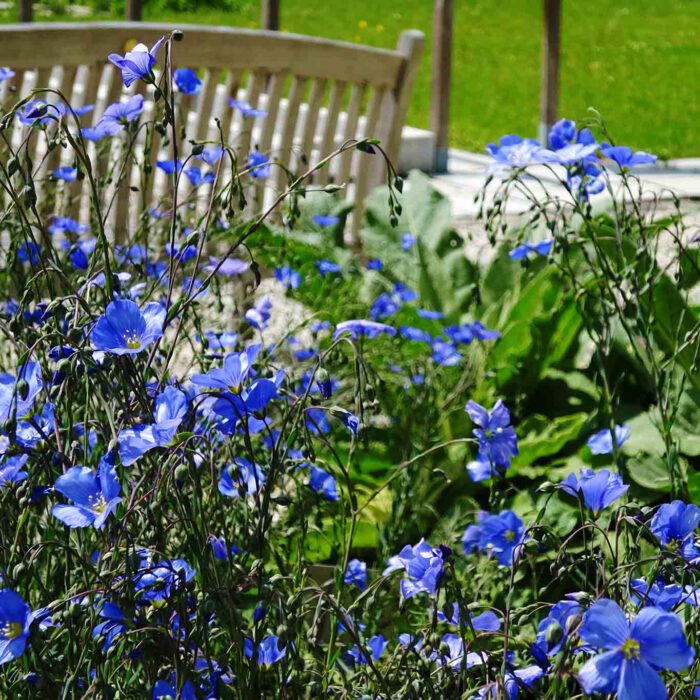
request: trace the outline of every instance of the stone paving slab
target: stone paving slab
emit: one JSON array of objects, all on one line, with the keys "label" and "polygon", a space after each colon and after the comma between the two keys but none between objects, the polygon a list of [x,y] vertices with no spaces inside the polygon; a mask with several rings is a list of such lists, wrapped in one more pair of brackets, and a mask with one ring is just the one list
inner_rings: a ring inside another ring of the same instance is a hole
[{"label": "stone paving slab", "polygon": [[[450,149],[447,174],[433,175],[433,185],[452,202],[453,214],[457,224],[474,222],[479,208],[474,198],[481,192],[486,180],[486,169],[492,159],[485,155]],[[640,168],[634,172],[639,179],[646,199],[657,201],[662,200],[672,201],[674,195],[688,203],[700,199],[700,159],[680,159],[660,164],[653,168]],[[545,183],[551,195],[567,197],[566,191],[559,182],[556,175],[546,168],[533,168],[532,172]],[[514,191],[507,204],[506,213],[516,217],[524,213],[530,206],[530,200]],[[606,192],[595,196],[594,203],[604,209],[611,205],[612,195]],[[616,197],[622,197],[623,193],[620,179],[613,178],[612,188]],[[539,197],[537,180],[533,178],[528,183]]]}]

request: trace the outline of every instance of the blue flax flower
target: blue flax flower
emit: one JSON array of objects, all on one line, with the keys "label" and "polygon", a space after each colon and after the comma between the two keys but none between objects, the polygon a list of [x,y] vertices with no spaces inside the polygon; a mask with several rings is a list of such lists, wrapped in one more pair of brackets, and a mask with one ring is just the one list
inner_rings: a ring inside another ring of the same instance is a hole
[{"label": "blue flax flower", "polygon": [[245,272],[250,269],[250,263],[240,259],[227,257],[221,261],[214,257],[209,257],[209,263],[205,269],[209,272],[215,272],[220,275],[225,276],[232,277],[243,274]]},{"label": "blue flax flower", "polygon": [[4,588],[0,593],[0,665],[10,662],[24,653],[30,630],[30,626],[33,620],[33,615],[29,607],[16,592]]},{"label": "blue flax flower", "polygon": [[76,220],[70,217],[54,217],[48,229],[51,234],[61,234],[70,233],[78,235],[87,231],[88,229],[87,225],[82,225]]},{"label": "blue flax flower", "polygon": [[429,320],[438,320],[444,318],[444,313],[439,311],[426,309],[417,309],[416,312],[418,316]]},{"label": "blue flax flower", "polygon": [[204,184],[213,184],[216,178],[215,173],[211,172],[203,173],[201,169],[194,166],[192,166],[184,170],[184,173],[190,181],[193,187],[197,188]]},{"label": "blue flax flower", "polygon": [[255,178],[265,179],[269,176],[271,167],[269,159],[264,154],[257,152],[252,152],[249,156],[247,167],[250,172],[250,175]]},{"label": "blue flax flower", "polygon": [[604,652],[589,659],[579,671],[578,679],[586,694],[601,693],[617,693],[619,700],[664,700],[667,696],[664,682],[659,674],[659,670],[681,671],[692,664],[696,652],[686,643],[681,621],[676,615],[653,607],[644,608],[630,624],[621,608],[613,600],[603,599],[593,604],[585,614],[579,633],[581,640],[588,645],[603,649]]},{"label": "blue flax flower", "polygon": [[443,552],[441,548],[433,548],[422,538],[419,543],[414,546],[406,545],[398,555],[390,558],[383,573],[385,575],[397,570],[404,570],[407,576],[400,583],[400,589],[403,599],[408,599],[420,593],[435,594],[439,580],[442,574],[444,563]]},{"label": "blue flax flower", "polygon": [[517,438],[514,428],[510,425],[510,415],[508,410],[499,399],[490,411],[470,399],[465,409],[472,420],[478,427],[472,431],[478,442],[478,456],[482,462],[488,461],[497,469],[507,469],[510,465],[512,457],[518,455]]},{"label": "blue flax flower", "polygon": [[266,329],[271,316],[272,303],[267,296],[259,301],[250,309],[245,313],[244,317],[247,323],[261,332]]},{"label": "blue flax flower", "polygon": [[297,289],[301,283],[301,277],[299,273],[289,266],[284,265],[274,269],[274,276],[283,286],[286,290]]},{"label": "blue flax flower", "polygon": [[240,394],[252,371],[252,365],[261,349],[261,345],[251,345],[241,353],[230,353],[225,357],[223,367],[215,368],[204,374],[196,374],[191,377],[191,381],[196,385],[230,392],[234,394]]},{"label": "blue flax flower", "polygon": [[118,300],[110,302],[104,315],[99,318],[92,330],[91,335],[92,342],[95,349],[119,355],[128,354],[135,355],[161,337],[166,316],[166,310],[161,304],[154,302],[147,304],[142,312],[136,303],[130,300]]},{"label": "blue flax flower", "polygon": [[225,539],[223,536],[209,535],[209,541],[215,558],[222,561],[228,560],[229,555],[234,556],[244,550],[234,544],[229,548]]},{"label": "blue flax flower", "polygon": [[535,642],[532,649],[533,654],[537,659],[556,655],[574,630],[580,619],[582,611],[579,603],[574,600],[565,599],[560,601],[553,606],[547,616],[540,621]]},{"label": "blue flax flower", "polygon": [[375,300],[370,310],[370,315],[373,320],[376,320],[389,317],[397,313],[401,307],[400,301],[387,292],[382,292]]},{"label": "blue flax flower", "polygon": [[200,92],[202,86],[202,82],[198,77],[196,73],[192,68],[187,67],[175,70],[174,75],[174,81],[179,91],[184,94],[196,94]]},{"label": "blue flax flower", "polygon": [[447,342],[440,338],[437,338],[431,341],[431,348],[432,352],[431,359],[439,365],[448,367],[455,366],[461,362],[462,356],[453,343]]},{"label": "blue flax flower", "polygon": [[139,79],[149,82],[153,82],[155,78],[153,72],[153,67],[156,63],[156,55],[163,41],[161,37],[150,50],[143,43],[136,44],[132,50],[126,53],[123,57],[115,53],[109,55],[107,59],[121,71],[124,84],[127,88],[134,82]]},{"label": "blue flax flower", "polygon": [[97,129],[101,129],[106,135],[113,135],[124,129],[125,125],[134,120],[143,112],[144,106],[143,95],[136,94],[124,102],[117,102],[107,107],[101,119],[96,126]]},{"label": "blue flax flower", "polygon": [[[532,687],[544,674],[543,669],[539,666],[532,666],[522,669],[508,671],[504,674],[502,682],[508,700],[517,700],[521,687],[528,688]],[[495,700],[503,698],[500,689],[499,684],[493,683],[480,689],[476,697],[480,700]]]},{"label": "blue flax flower", "polygon": [[658,158],[654,155],[641,151],[633,152],[629,147],[623,146],[610,146],[607,144],[602,144],[601,149],[603,156],[613,161],[621,168],[629,168],[641,165],[654,164]]},{"label": "blue flax flower", "polygon": [[552,126],[549,133],[549,145],[554,150],[559,150],[570,144],[574,139],[576,135],[576,126],[574,121],[566,119],[561,119]]},{"label": "blue flax flower", "polygon": [[274,379],[262,378],[255,380],[244,390],[239,393],[225,393],[212,404],[211,409],[217,421],[217,428],[225,434],[232,434],[240,421],[247,419],[249,428],[252,432],[254,424],[258,421],[261,430],[264,426],[254,414],[263,412],[269,403],[278,396],[278,390],[284,378],[284,371],[280,370]]},{"label": "blue flax flower", "polygon": [[523,522],[511,510],[504,510],[497,515],[482,511],[478,513],[477,524],[468,526],[462,538],[462,542],[465,553],[471,553],[475,549],[490,556],[495,555],[499,564],[503,566],[512,566],[520,551],[522,545],[526,538]]},{"label": "blue flax flower", "polygon": [[28,263],[33,266],[38,264],[40,257],[38,246],[32,241],[30,241],[21,244],[17,249],[17,259],[24,263]]},{"label": "blue flax flower", "polygon": [[29,126],[34,126],[39,125],[43,126],[59,120],[65,113],[65,108],[62,104],[56,105],[50,104],[41,99],[37,99],[28,101],[20,110],[16,112],[18,120],[23,124]]},{"label": "blue flax flower", "polygon": [[322,494],[327,501],[337,501],[339,498],[335,478],[330,474],[324,470],[314,465],[310,465],[310,471],[309,486],[315,493]]},{"label": "blue flax flower", "polygon": [[439,651],[433,651],[430,657],[438,666],[444,666],[458,672],[461,667],[470,668],[484,664],[486,659],[484,653],[470,652],[465,654],[463,641],[461,637],[455,634],[449,633],[442,636]]},{"label": "blue flax flower", "polygon": [[337,409],[335,410],[331,410],[332,415],[340,419],[342,423],[346,426],[353,436],[357,436],[360,428],[360,421],[358,417],[351,412],[341,409]]},{"label": "blue flax flower", "polygon": [[188,680],[184,683],[179,693],[174,678],[170,682],[163,680],[159,680],[154,684],[152,696],[152,700],[183,700],[196,700],[197,696],[193,684]]},{"label": "blue flax flower", "polygon": [[17,443],[23,448],[28,450],[33,448],[44,441],[44,436],[51,433],[55,424],[54,415],[54,408],[52,402],[47,402],[44,406],[39,414],[35,414],[31,420],[24,420],[18,421],[15,433]]},{"label": "blue flax flower", "polygon": [[[588,440],[587,444],[592,454],[597,455],[613,453],[613,444],[612,435],[610,429],[604,429],[592,435]],[[615,440],[618,449],[626,442],[630,435],[630,428],[626,426],[615,425]]]},{"label": "blue flax flower", "polygon": [[323,276],[342,272],[342,266],[326,258],[315,262],[316,266],[318,269],[319,273]]},{"label": "blue flax flower", "polygon": [[82,127],[80,131],[82,138],[89,141],[97,142],[108,136],[114,135],[114,128],[104,123],[100,122],[94,127]]},{"label": "blue flax flower", "polygon": [[184,559],[164,560],[154,564],[150,561],[150,557],[145,557],[139,570],[133,577],[135,591],[141,600],[159,605],[165,601],[193,579],[196,572]]},{"label": "blue flax flower", "polygon": [[555,239],[550,238],[536,243],[525,242],[509,252],[509,257],[513,260],[522,260],[528,257],[532,253],[546,257],[550,253]]},{"label": "blue flax flower", "polygon": [[348,562],[347,570],[344,573],[344,582],[351,586],[356,586],[361,590],[365,590],[367,585],[367,567],[366,563],[358,559],[353,559]]},{"label": "blue flax flower", "polygon": [[73,505],[57,504],[52,509],[52,515],[71,528],[80,528],[92,526],[99,530],[103,527],[108,516],[115,511],[117,506],[121,501],[119,494],[121,490],[114,467],[107,459],[103,458],[97,473],[87,467],[77,466],[71,468],[55,481],[54,488],[65,497],[73,501]]},{"label": "blue flax flower", "polygon": [[154,420],[153,424],[144,424],[120,431],[118,438],[119,454],[121,463],[125,466],[131,465],[151,449],[169,445],[175,436],[179,427],[186,415],[188,408],[188,401],[186,395],[175,387],[168,386],[158,396],[155,401],[153,416]]},{"label": "blue flax flower", "polygon": [[53,169],[53,176],[58,180],[63,180],[67,182],[72,182],[76,180],[78,173],[77,169],[71,166],[61,166]]},{"label": "blue flax flower", "polygon": [[495,163],[489,167],[489,171],[496,172],[513,168],[523,168],[531,165],[545,162],[551,152],[543,148],[539,142],[533,139],[525,139],[516,135],[505,135],[500,139],[498,144],[490,143],[486,150],[494,159]]},{"label": "blue flax flower", "polygon": [[159,160],[156,162],[156,166],[168,175],[172,175],[177,172],[178,174],[185,165],[179,160],[169,159],[171,160]]},{"label": "blue flax flower", "polygon": [[[489,610],[475,616],[470,614],[469,618],[470,622],[467,626],[472,628],[476,631],[493,632],[497,632],[501,626],[501,622],[498,616],[492,611]],[[460,626],[461,622],[461,616],[458,602],[454,602],[451,606],[451,612],[449,617],[443,610],[437,610],[437,619],[442,622],[455,626]]]},{"label": "blue flax flower", "polygon": [[662,579],[658,578],[649,585],[645,579],[632,579],[630,583],[630,597],[638,606],[652,606],[666,611],[670,611],[682,600],[687,599],[687,595],[682,586],[675,584],[666,585]]},{"label": "blue flax flower", "polygon": [[334,334],[334,339],[338,337],[344,333],[348,333],[354,340],[361,336],[372,339],[384,334],[391,336],[396,335],[396,329],[386,324],[367,320],[349,320],[337,324]]},{"label": "blue flax flower", "polygon": [[576,166],[577,171],[582,167],[597,161],[595,154],[599,147],[591,131],[585,128],[577,131],[575,122],[563,119],[553,125],[549,135],[549,141],[552,151],[547,152],[545,158],[546,162],[558,163],[565,166]]},{"label": "blue flax flower", "polygon": [[581,468],[577,477],[575,473],[569,474],[560,484],[564,491],[576,497],[582,498],[584,505],[596,515],[627,492],[629,486],[624,484],[620,475],[605,469],[596,472],[587,468]]},{"label": "blue flax flower", "polygon": [[286,657],[286,645],[280,648],[279,643],[279,636],[271,635],[261,640],[259,644],[255,645],[252,639],[248,638],[244,639],[244,651],[247,658],[256,661],[258,665],[269,666],[278,662]]},{"label": "blue flax flower", "polygon": [[237,498],[241,496],[256,494],[262,487],[265,482],[265,476],[258,465],[254,465],[244,458],[236,458],[233,462],[224,468],[218,483],[218,489],[221,494],[233,498]]},{"label": "blue flax flower", "polygon": [[484,341],[497,339],[501,337],[501,333],[498,331],[486,328],[480,321],[473,321],[471,328],[474,337],[478,340]]},{"label": "blue flax flower", "polygon": [[222,536],[209,535],[209,540],[212,551],[216,559],[223,561],[228,560],[229,552],[225,538]]},{"label": "blue flax flower", "polygon": [[484,459],[479,456],[478,458],[467,463],[466,469],[472,481],[477,483],[491,478],[495,475],[496,471],[488,459]]},{"label": "blue flax flower", "polygon": [[322,227],[328,227],[336,225],[340,220],[339,216],[327,215],[318,215],[318,214],[311,217],[313,222]]},{"label": "blue flax flower", "polygon": [[651,522],[650,529],[663,547],[668,550],[681,553],[687,561],[693,561],[700,558],[700,551],[697,546],[693,535],[700,521],[700,508],[692,504],[687,504],[679,500],[675,500],[669,504],[663,504],[656,512]]},{"label": "blue flax flower", "polygon": [[370,270],[379,271],[383,270],[383,264],[381,260],[377,258],[371,258],[366,264],[366,269]]},{"label": "blue flax flower", "polygon": [[403,251],[409,251],[413,246],[415,244],[416,238],[415,236],[408,232],[404,232],[402,235],[402,239],[401,246]]},{"label": "blue flax flower", "polygon": [[72,245],[67,239],[63,243],[64,247],[69,251],[69,258],[75,269],[82,270],[87,270],[89,263],[89,258],[94,251],[97,245],[97,238],[89,238],[84,240],[78,241]]},{"label": "blue flax flower", "polygon": [[[19,368],[17,379],[9,373],[0,373],[0,423],[5,423],[10,417],[25,418],[33,409],[35,400],[43,387],[41,368],[38,362],[27,362]],[[19,382],[26,382],[26,390],[21,392]]]},{"label": "blue flax flower", "polygon": [[0,67],[0,82],[7,80],[15,76],[16,72],[6,67]]},{"label": "blue flax flower", "polygon": [[223,153],[223,148],[220,146],[212,146],[212,147],[203,149],[198,155],[197,157],[206,163],[212,165],[220,160]]},{"label": "blue flax flower", "polygon": [[229,98],[229,104],[231,107],[240,111],[244,117],[267,117],[267,112],[260,109],[254,108],[246,101]]},{"label": "blue flax flower", "polygon": [[127,630],[125,623],[126,619],[124,614],[116,604],[106,600],[98,616],[104,620],[99,623],[93,628],[92,633],[93,639],[102,638],[103,640],[102,650],[106,652],[111,647],[118,636]]},{"label": "blue flax flower", "polygon": [[26,479],[28,474],[23,468],[30,457],[26,454],[7,457],[0,464],[0,491],[12,485],[20,483]]},{"label": "blue flax flower", "polygon": [[418,328],[410,326],[400,326],[399,329],[400,335],[404,338],[410,341],[432,343],[432,337],[430,333]]},{"label": "blue flax flower", "polygon": [[[380,659],[388,647],[389,641],[384,638],[382,634],[371,637],[366,643],[366,647],[369,651],[369,656],[373,662]],[[356,645],[348,651],[348,655],[352,658],[355,664],[368,664],[368,659],[366,649]]]}]

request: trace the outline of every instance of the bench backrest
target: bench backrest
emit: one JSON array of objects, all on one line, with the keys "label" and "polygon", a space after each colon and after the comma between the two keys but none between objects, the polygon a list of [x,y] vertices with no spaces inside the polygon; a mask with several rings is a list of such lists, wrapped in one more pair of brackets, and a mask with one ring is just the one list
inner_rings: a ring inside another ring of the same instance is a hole
[{"label": "bench backrest", "polygon": [[[245,165],[249,152],[256,149],[297,174],[348,139],[376,136],[395,163],[398,153],[400,138],[424,37],[417,30],[403,33],[395,51],[284,33],[218,27],[182,26],[148,23],[72,23],[0,26],[0,66],[8,66],[18,73],[13,79],[19,97],[27,96],[33,87],[58,87],[74,107],[95,103],[95,111],[83,117],[83,126],[95,125],[107,105],[138,90],[147,96],[152,89],[139,82],[125,90],[120,73],[105,59],[109,53],[123,54],[138,41],[149,46],[175,29],[184,31],[184,40],[173,44],[173,68],[189,67],[197,70],[204,83],[198,95],[178,95],[180,123],[187,125],[187,138],[219,140],[217,118],[225,138]],[[316,184],[351,183],[346,192],[356,203],[352,229],[357,231],[361,214],[359,203],[384,174],[378,157],[349,150],[314,176]],[[129,213],[158,200],[160,172],[144,189],[142,175],[135,165],[130,173],[122,173],[121,183],[110,198],[110,225],[117,239],[124,239],[130,225]],[[253,206],[260,210],[276,192],[283,191],[287,180],[284,169],[275,167],[265,183],[257,183]],[[267,112],[267,116],[246,116],[227,105],[230,96]],[[61,148],[37,161],[45,174],[61,163]],[[151,151],[150,160],[173,158],[169,144],[158,143]],[[75,210],[80,184],[74,182],[65,198]],[[102,153],[96,167],[108,161]],[[166,56],[161,48],[159,67]],[[85,218],[85,192],[82,214]]]}]

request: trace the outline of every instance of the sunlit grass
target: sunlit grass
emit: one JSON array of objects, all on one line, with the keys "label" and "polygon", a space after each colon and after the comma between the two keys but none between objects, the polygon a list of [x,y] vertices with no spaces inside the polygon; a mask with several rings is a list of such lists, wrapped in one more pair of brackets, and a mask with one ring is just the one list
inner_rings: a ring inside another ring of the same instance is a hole
[{"label": "sunlit grass", "polygon": [[[563,2],[561,114],[582,119],[590,106],[597,108],[620,141],[667,156],[700,155],[700,100],[697,94],[697,77],[700,67],[700,4],[679,0],[639,0],[634,3],[621,3],[617,0],[592,0],[586,3]],[[535,136],[538,119],[541,16],[540,0],[511,0],[507,3],[495,3],[490,0],[465,0],[456,2],[451,137],[453,146],[476,150],[506,131]],[[428,126],[430,101],[430,43],[432,0],[327,0],[311,3],[300,0],[281,0],[283,30],[390,47],[394,46],[402,29],[418,28],[427,33],[426,49],[408,120],[420,128]],[[235,13],[207,9],[181,13],[169,12],[146,0],[145,19],[257,27],[261,16],[258,0],[243,0]]]}]

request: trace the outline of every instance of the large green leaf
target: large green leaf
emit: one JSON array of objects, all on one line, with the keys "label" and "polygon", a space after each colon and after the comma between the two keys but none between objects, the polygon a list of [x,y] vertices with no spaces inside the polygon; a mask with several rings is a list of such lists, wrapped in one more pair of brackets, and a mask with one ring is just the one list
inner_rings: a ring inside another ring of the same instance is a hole
[{"label": "large green leaf", "polygon": [[700,456],[700,391],[693,389],[689,389],[682,394],[679,403],[673,430],[679,441],[680,451],[684,454],[690,456]]},{"label": "large green leaf", "polygon": [[684,369],[688,378],[696,389],[700,389],[700,374],[697,370],[697,357],[700,346],[700,335],[698,335],[698,319],[686,302],[673,281],[664,274],[653,287],[654,337],[668,356],[673,356]]},{"label": "large green leaf", "polygon": [[[470,306],[478,270],[464,255],[464,241],[453,228],[450,202],[432,186],[429,178],[415,170],[406,180],[401,198],[402,211],[397,227],[392,227],[389,220],[388,190],[385,186],[375,190],[367,200],[362,238],[367,257],[376,257],[383,261],[385,274],[419,291],[422,305],[444,312],[450,321],[456,322]],[[402,235],[408,233],[415,237],[417,243],[405,252],[402,247]],[[368,275],[368,284],[372,284],[372,278]]]},{"label": "large green leaf", "polygon": [[570,351],[579,336],[582,321],[569,292],[565,288],[556,270],[550,267],[544,267],[525,285],[517,299],[511,306],[507,317],[497,324],[502,330],[503,336],[489,354],[489,366],[495,371],[498,384],[502,387],[517,378],[518,388],[523,391],[531,390],[541,379],[548,368],[560,362]]},{"label": "large green leaf", "polygon": [[630,436],[623,446],[621,451],[629,457],[626,461],[628,471],[632,480],[641,486],[654,490],[667,490],[670,486],[670,479],[664,455],[665,451],[664,442],[651,413],[647,412],[625,421],[625,425],[630,428]]},{"label": "large green leaf", "polygon": [[528,467],[539,459],[556,455],[568,444],[578,439],[588,420],[588,413],[575,413],[569,415],[552,418],[539,414],[531,416],[518,426],[519,442],[519,454],[513,464],[513,472],[518,474],[519,468]]}]

